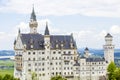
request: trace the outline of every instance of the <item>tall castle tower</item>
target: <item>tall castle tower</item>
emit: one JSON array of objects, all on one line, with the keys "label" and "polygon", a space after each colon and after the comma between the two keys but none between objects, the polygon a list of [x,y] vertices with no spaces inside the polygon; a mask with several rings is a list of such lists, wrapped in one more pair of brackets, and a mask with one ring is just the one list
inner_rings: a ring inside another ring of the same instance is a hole
[{"label": "tall castle tower", "polygon": [[30,23],[29,21],[30,33],[32,34],[36,34],[37,32],[37,28],[38,24],[36,18],[35,11],[34,10],[34,6],[31,14]]},{"label": "tall castle tower", "polygon": [[105,59],[109,64],[112,60],[114,63],[114,45],[112,43],[113,37],[108,33],[105,37],[105,42],[106,42],[104,46],[103,45],[104,49],[104,57]]}]

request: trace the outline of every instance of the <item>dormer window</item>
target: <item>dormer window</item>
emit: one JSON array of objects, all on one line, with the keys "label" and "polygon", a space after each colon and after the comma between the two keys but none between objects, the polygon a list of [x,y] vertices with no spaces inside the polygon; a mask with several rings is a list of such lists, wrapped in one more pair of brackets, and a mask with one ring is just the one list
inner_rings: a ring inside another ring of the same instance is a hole
[{"label": "dormer window", "polygon": [[71,41],[70,46],[71,48],[75,47],[72,45],[74,45]]},{"label": "dormer window", "polygon": [[64,45],[63,44],[62,42],[61,45],[62,49]]},{"label": "dormer window", "polygon": [[33,48],[33,45],[29,46],[32,48]]},{"label": "dormer window", "polygon": [[56,48],[58,48],[58,44],[56,44]]}]

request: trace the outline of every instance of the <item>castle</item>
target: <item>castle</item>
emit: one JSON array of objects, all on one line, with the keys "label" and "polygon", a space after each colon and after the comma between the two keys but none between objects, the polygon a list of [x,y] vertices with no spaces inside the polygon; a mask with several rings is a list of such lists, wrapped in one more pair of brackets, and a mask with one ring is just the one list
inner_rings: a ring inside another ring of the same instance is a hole
[{"label": "castle", "polygon": [[83,56],[80,55],[77,50],[77,46],[72,34],[70,35],[51,35],[49,31],[48,25],[46,22],[46,28],[44,34],[39,34],[37,31],[38,24],[37,21],[35,13],[33,7],[29,24],[30,29],[30,33],[24,34],[19,30],[17,38],[14,42],[15,60],[14,75],[16,78],[20,78],[20,80],[31,80],[32,78],[32,74],[33,72],[36,73],[36,76],[38,80],[50,80],[50,79],[52,76],[61,75],[61,76],[66,78],[69,80],[104,80],[106,77],[107,72],[107,68],[108,64],[112,61],[114,61],[114,46],[112,43],[112,36],[108,33],[105,37],[105,45],[103,46],[104,50],[104,58],[96,58],[90,57],[89,49],[87,48],[86,48]]}]

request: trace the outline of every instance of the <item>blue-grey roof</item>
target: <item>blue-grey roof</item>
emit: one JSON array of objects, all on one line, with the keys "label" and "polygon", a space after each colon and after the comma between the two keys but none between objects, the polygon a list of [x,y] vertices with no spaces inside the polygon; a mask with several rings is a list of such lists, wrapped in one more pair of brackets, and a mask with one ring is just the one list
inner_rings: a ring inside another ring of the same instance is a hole
[{"label": "blue-grey roof", "polygon": [[[73,43],[73,48],[76,48],[76,44],[72,36],[70,35],[50,35],[50,39],[51,47],[50,45],[51,49],[57,49],[55,48],[60,49],[71,49],[70,43]],[[35,50],[44,49],[44,35],[38,34],[21,34],[21,37],[20,35],[23,44],[26,44],[26,49],[29,50],[31,49],[31,46],[32,44],[33,46],[32,50],[33,49]],[[60,45],[63,44],[63,47]],[[58,47],[55,46],[58,45]]]},{"label": "blue-grey roof", "polygon": [[46,27],[44,35],[50,35],[49,32],[48,25],[46,23]]},{"label": "blue-grey roof", "polygon": [[[58,45],[58,48],[60,49],[64,48],[62,49],[70,49],[71,47],[71,45],[69,44],[73,43],[73,48],[76,48],[76,44],[72,36],[70,35],[51,35],[50,38],[51,48],[54,49],[56,48],[56,45]],[[63,44],[63,47],[60,45]]]},{"label": "blue-grey roof", "polygon": [[104,37],[112,37],[110,33],[106,33],[108,34]]},{"label": "blue-grey roof", "polygon": [[79,66],[81,65],[77,62],[79,61],[75,61],[75,64],[72,66]]},{"label": "blue-grey roof", "polygon": [[87,46],[85,49],[85,50],[89,50]]},{"label": "blue-grey roof", "polygon": [[26,49],[31,49],[31,45],[33,45],[33,49],[37,50],[42,49],[44,49],[44,36],[40,34],[21,34],[21,39],[23,44],[26,44]]},{"label": "blue-grey roof", "polygon": [[87,58],[83,56],[83,55],[79,58],[83,59]]},{"label": "blue-grey roof", "polygon": [[96,62],[105,61],[105,59],[103,58],[86,58],[86,62]]}]

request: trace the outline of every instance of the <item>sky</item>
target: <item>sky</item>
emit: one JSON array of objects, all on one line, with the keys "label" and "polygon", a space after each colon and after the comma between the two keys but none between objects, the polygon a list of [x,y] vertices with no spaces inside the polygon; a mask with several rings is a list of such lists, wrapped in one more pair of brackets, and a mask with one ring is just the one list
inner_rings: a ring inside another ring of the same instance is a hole
[{"label": "sky", "polygon": [[28,33],[30,32],[29,27],[30,16],[32,11],[33,5],[34,3],[34,7],[37,19],[38,25],[38,31],[40,34],[44,34],[44,33],[46,22],[47,21],[49,26],[50,34],[53,35],[71,35],[72,32],[75,40],[76,40],[77,46],[79,48],[83,48],[85,47],[99,49],[103,49],[103,45],[105,44],[104,36],[108,33],[110,33],[113,37],[113,45],[114,43],[116,49],[119,49],[120,47],[120,0],[0,0],[0,46],[0,50],[13,50],[13,46],[14,40],[17,38],[18,32],[19,27],[21,31],[21,33]]}]

